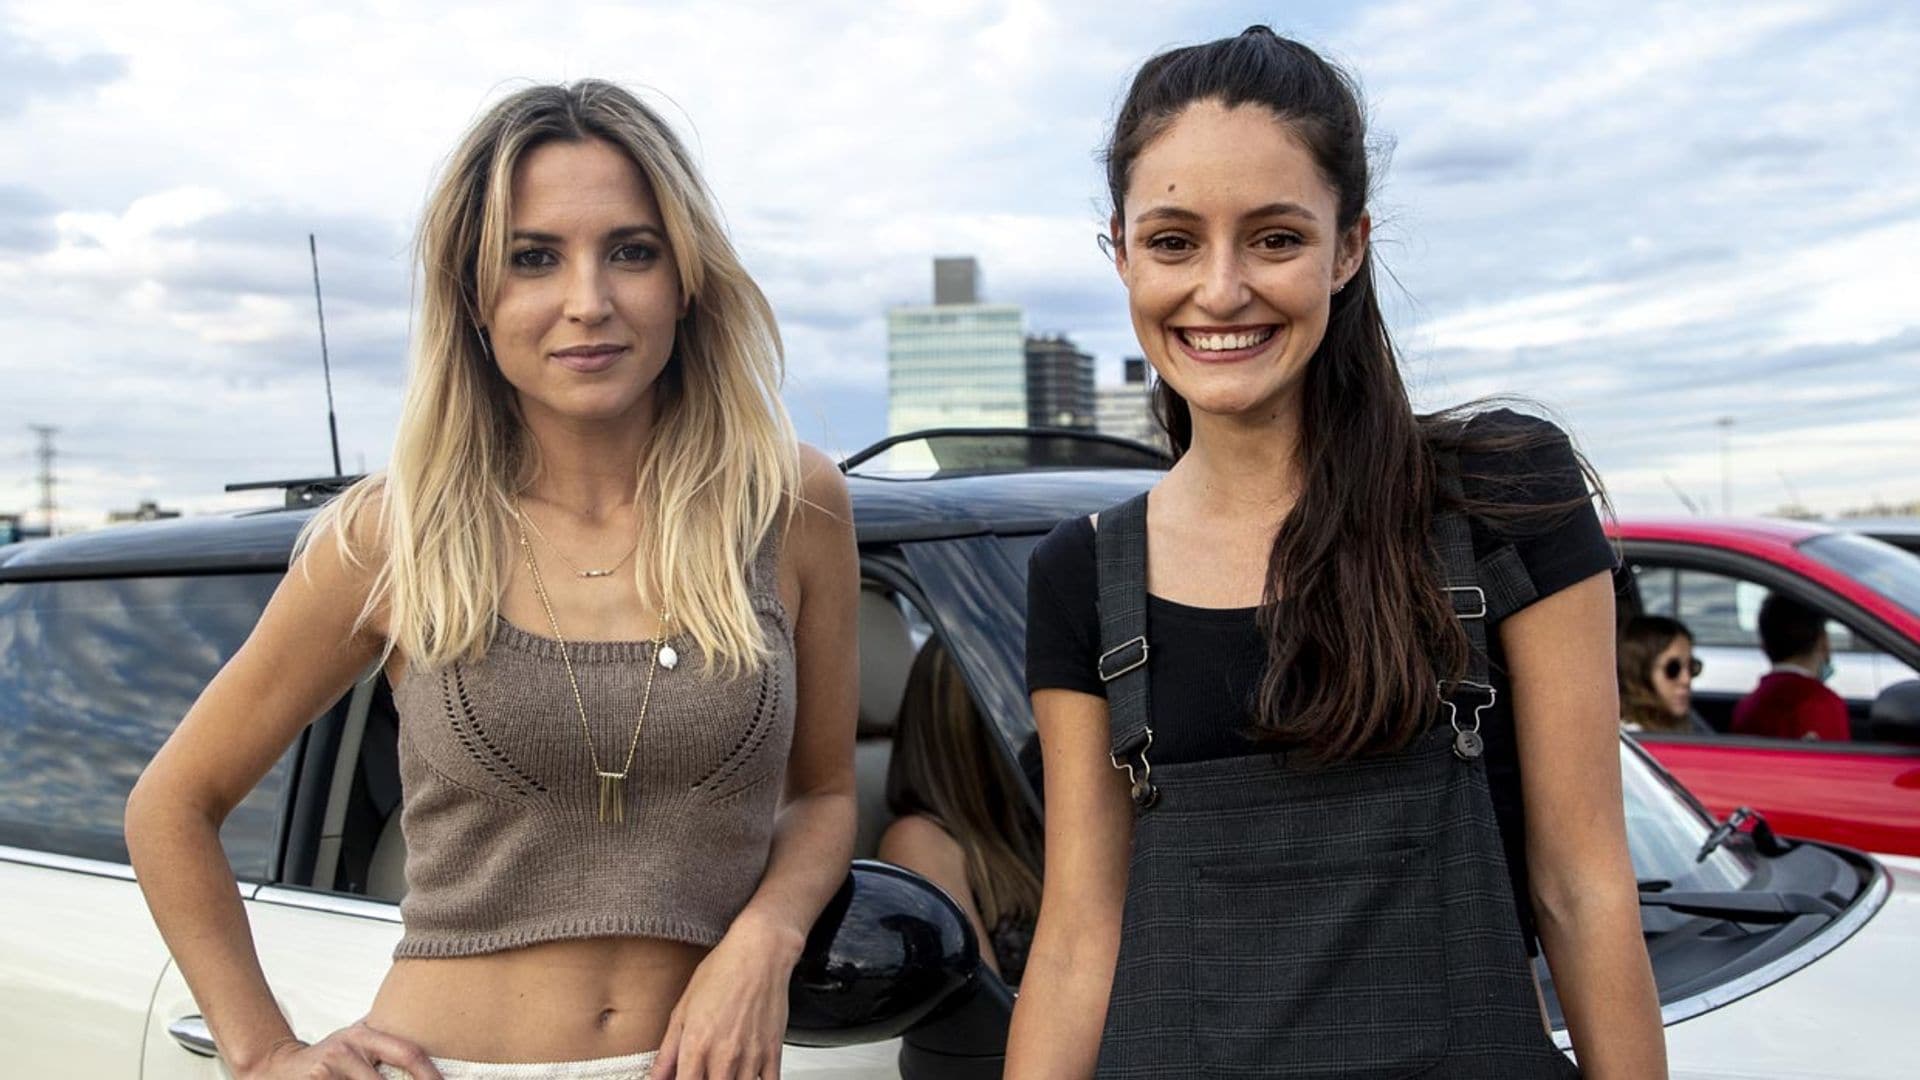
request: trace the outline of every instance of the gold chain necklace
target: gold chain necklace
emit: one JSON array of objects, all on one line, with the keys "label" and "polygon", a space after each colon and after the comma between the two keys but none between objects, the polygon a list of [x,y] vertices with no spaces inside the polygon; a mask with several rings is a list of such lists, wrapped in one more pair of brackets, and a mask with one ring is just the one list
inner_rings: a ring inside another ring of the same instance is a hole
[{"label": "gold chain necklace", "polygon": [[519,506],[516,499],[515,512],[518,520],[531,527],[535,533],[547,547],[571,569],[577,578],[590,579],[609,577],[622,565],[636,553],[639,542],[637,538],[634,545],[613,564],[605,569],[584,569],[570,559]]},{"label": "gold chain necklace", "polygon": [[677,662],[677,655],[665,643],[671,618],[663,609],[659,633],[653,641],[652,660],[649,664],[640,710],[623,764],[618,771],[607,770],[601,766],[571,659],[568,645],[562,634],[526,533],[523,527],[519,532],[519,542],[537,594],[545,611],[552,634],[559,646],[590,760],[598,785],[598,819],[604,823],[610,818],[616,823],[624,823],[624,783],[631,770],[643,726],[647,717],[655,676],[661,667],[672,668]]}]

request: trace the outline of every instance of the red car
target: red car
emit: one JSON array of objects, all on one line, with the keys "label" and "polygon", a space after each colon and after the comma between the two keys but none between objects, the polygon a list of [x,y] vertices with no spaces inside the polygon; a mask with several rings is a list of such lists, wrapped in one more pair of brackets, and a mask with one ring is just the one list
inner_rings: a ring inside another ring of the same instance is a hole
[{"label": "red car", "polygon": [[[1718,816],[1744,805],[1760,812],[1780,834],[1820,839],[1874,852],[1920,855],[1920,717],[1913,716],[1913,681],[1920,670],[1920,560],[1871,538],[1808,523],[1768,520],[1626,519],[1611,528],[1626,562],[1617,580],[1622,610],[1677,617],[1691,629],[1704,670],[1694,683],[1694,706],[1721,735],[1639,734],[1637,739]],[[1733,707],[1769,667],[1757,636],[1757,607],[1769,591],[1784,592],[1828,615],[1836,674],[1828,682],[1848,703],[1854,741],[1827,743],[1726,735]]]}]

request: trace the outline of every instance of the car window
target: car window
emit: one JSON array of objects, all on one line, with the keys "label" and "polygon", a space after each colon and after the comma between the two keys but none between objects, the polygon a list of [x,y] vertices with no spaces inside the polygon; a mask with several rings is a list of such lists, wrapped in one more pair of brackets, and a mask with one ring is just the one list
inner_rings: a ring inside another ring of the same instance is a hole
[{"label": "car window", "polygon": [[[0,844],[121,863],[128,861],[122,834],[125,798],[145,765],[208,682],[250,633],[280,575],[250,574],[0,584]],[[230,816],[220,835],[237,877],[259,881],[271,876],[278,804],[290,770],[290,751]]]},{"label": "car window", "polygon": [[1870,538],[1851,533],[1837,533],[1814,537],[1801,543],[1799,550],[1865,584],[1908,611],[1920,616],[1920,563],[1894,547]]},{"label": "car window", "polygon": [[1716,891],[1741,889],[1754,873],[1751,857],[1725,844],[1708,853],[1704,859],[1698,856],[1713,826],[1663,777],[1623,740],[1620,749],[1625,812],[1631,861],[1641,883],[1664,881],[1683,891]]},{"label": "car window", "polygon": [[[1758,583],[1715,572],[1691,568],[1635,566],[1645,613],[1678,618],[1693,633],[1696,645],[1761,649],[1757,614],[1770,589]],[[1834,652],[1871,652],[1844,624],[1829,619],[1827,629]]]}]

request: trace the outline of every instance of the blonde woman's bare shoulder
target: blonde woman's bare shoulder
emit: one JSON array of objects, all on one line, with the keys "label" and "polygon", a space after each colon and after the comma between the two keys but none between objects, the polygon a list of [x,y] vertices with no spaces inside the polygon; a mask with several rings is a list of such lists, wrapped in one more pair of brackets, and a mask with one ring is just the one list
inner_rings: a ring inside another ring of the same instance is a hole
[{"label": "blonde woman's bare shoulder", "polygon": [[857,554],[854,541],[852,508],[845,478],[832,458],[811,445],[799,444],[799,489],[792,505],[793,512],[788,521],[784,559],[798,580],[822,583],[857,574]]},{"label": "blonde woman's bare shoulder", "polygon": [[[383,473],[365,477],[328,504],[305,526],[296,545],[294,567],[299,573],[288,574],[288,582],[299,582],[305,603],[320,604],[359,616],[387,559],[387,485]],[[362,627],[383,628],[382,612],[373,612]]]},{"label": "blonde woman's bare shoulder", "polygon": [[814,524],[841,522],[851,525],[851,506],[845,477],[835,460],[819,449],[801,442],[798,446],[800,485],[795,514],[804,520],[811,517]]}]

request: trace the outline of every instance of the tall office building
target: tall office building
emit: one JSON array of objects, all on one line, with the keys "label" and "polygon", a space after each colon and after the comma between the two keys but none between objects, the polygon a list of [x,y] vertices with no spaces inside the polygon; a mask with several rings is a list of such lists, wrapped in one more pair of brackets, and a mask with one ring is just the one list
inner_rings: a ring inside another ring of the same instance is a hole
[{"label": "tall office building", "polygon": [[1164,447],[1167,442],[1150,414],[1151,383],[1145,358],[1130,357],[1123,360],[1123,382],[1116,386],[1101,386],[1096,389],[1096,427],[1098,431]]},{"label": "tall office building", "polygon": [[1021,307],[980,303],[978,264],[971,256],[934,260],[934,303],[930,306],[898,306],[888,310],[888,432],[894,434],[935,427],[976,426],[1024,426],[1028,419],[1026,369]]},{"label": "tall office building", "polygon": [[1026,363],[1027,426],[1091,430],[1095,427],[1094,386],[1094,357],[1076,347],[1065,335],[1028,336],[1025,347]]}]

